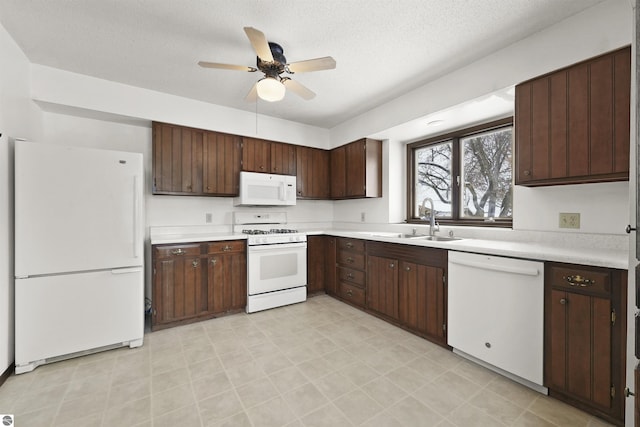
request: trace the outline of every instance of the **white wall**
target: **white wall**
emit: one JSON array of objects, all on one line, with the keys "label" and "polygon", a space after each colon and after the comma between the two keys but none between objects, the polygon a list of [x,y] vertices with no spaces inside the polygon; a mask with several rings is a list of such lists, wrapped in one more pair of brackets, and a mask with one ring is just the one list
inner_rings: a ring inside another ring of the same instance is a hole
[{"label": "white wall", "polygon": [[13,251],[13,138],[20,137],[36,139],[40,137],[41,128],[39,111],[30,99],[29,80],[29,62],[3,27],[0,24],[0,52],[2,52],[2,66],[0,66],[0,132],[2,136],[0,140],[0,373],[4,372],[14,361],[13,297],[14,293],[13,264],[14,260]]}]

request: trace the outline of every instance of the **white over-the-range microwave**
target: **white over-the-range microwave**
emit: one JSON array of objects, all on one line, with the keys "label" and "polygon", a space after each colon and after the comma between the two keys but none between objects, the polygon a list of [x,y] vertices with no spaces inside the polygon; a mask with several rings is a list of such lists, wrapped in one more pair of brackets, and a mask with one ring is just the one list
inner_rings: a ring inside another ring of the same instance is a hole
[{"label": "white over-the-range microwave", "polygon": [[234,199],[234,206],[275,206],[296,205],[296,176],[248,172],[240,172],[239,189],[239,196]]}]

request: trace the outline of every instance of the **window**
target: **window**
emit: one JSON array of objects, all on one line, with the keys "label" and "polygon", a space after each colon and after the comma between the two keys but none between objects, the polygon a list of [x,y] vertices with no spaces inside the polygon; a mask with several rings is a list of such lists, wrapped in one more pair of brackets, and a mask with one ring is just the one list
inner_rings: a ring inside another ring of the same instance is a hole
[{"label": "window", "polygon": [[439,222],[463,224],[510,226],[512,217],[512,140],[513,120],[509,118],[430,139],[408,144],[409,172],[408,182],[412,183],[408,192],[407,220],[414,222],[427,220],[430,216],[430,203],[424,199],[430,198],[433,202],[435,217]]}]

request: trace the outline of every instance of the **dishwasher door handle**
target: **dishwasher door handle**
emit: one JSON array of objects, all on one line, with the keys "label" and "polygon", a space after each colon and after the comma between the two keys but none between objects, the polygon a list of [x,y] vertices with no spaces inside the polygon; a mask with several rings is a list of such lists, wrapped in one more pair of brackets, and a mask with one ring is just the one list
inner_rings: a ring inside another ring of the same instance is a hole
[{"label": "dishwasher door handle", "polygon": [[453,264],[486,270],[508,273],[530,276],[538,276],[540,273],[539,269],[535,268],[517,267],[513,266],[497,265],[487,264],[476,262],[470,261],[466,261],[454,260],[450,259],[449,262]]}]

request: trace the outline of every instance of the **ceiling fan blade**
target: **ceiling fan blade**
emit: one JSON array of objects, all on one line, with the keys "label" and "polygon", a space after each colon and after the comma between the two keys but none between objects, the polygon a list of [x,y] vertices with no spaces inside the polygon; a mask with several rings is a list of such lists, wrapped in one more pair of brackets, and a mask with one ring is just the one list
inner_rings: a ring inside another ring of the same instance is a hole
[{"label": "ceiling fan blade", "polygon": [[258,97],[257,92],[257,83],[253,85],[253,86],[245,98],[245,101],[249,103],[253,103],[257,102]]},{"label": "ceiling fan blade", "polygon": [[236,70],[241,71],[254,72],[258,70],[253,67],[244,66],[228,64],[216,63],[211,62],[199,61],[198,65],[205,68],[212,68],[219,69]]},{"label": "ceiling fan blade", "polygon": [[287,89],[295,93],[299,96],[306,100],[310,100],[317,95],[312,91],[296,81],[292,80],[288,78],[282,78],[282,82]]},{"label": "ceiling fan blade", "polygon": [[301,61],[291,63],[287,65],[288,70],[293,73],[302,72],[307,72],[323,70],[332,69],[336,68],[336,61],[332,57],[328,56],[329,57],[325,57]]},{"label": "ceiling fan blade", "polygon": [[248,37],[253,47],[256,52],[258,57],[263,61],[268,62],[273,62],[274,60],[267,40],[265,36],[261,31],[256,29],[252,27],[244,27],[244,30]]}]

